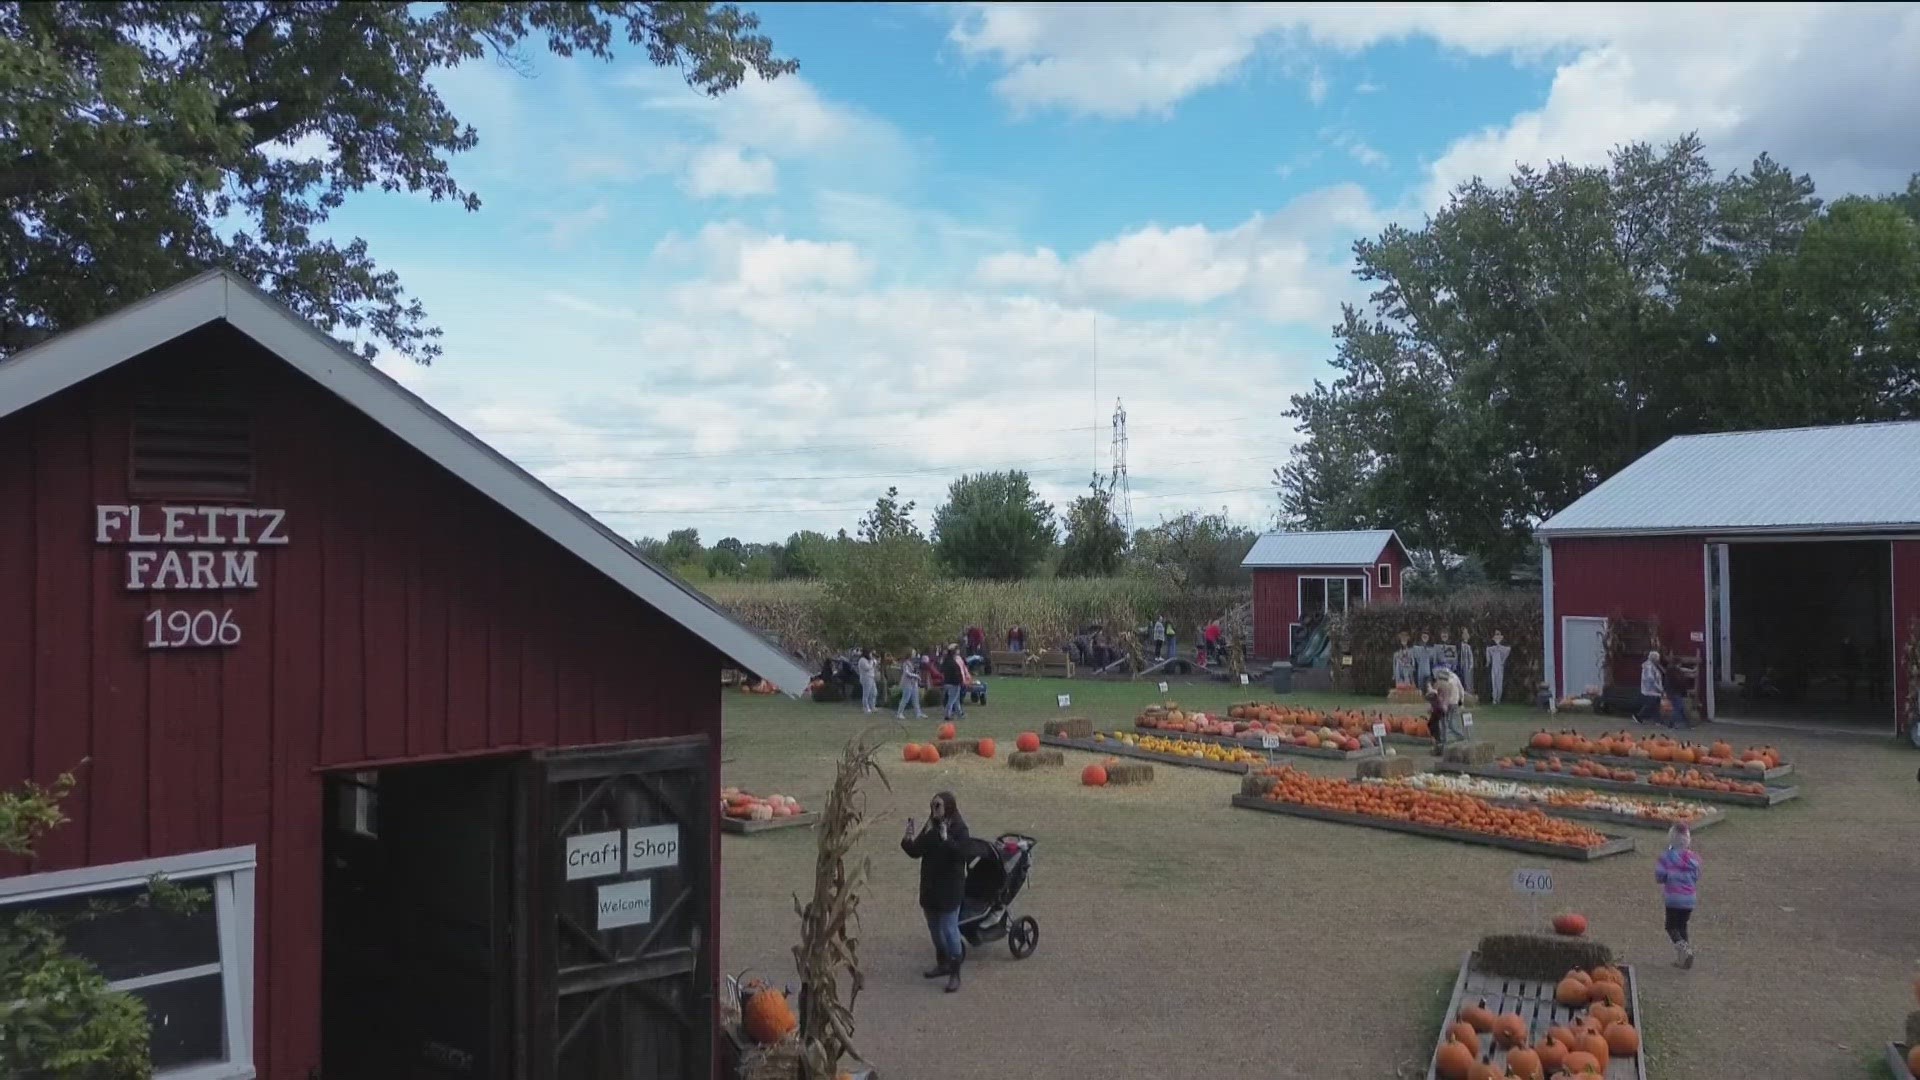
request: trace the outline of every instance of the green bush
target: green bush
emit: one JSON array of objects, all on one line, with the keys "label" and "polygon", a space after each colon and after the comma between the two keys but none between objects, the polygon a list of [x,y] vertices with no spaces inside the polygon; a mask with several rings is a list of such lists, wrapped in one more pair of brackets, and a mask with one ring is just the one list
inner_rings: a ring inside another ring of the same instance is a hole
[{"label": "green bush", "polygon": [[1351,655],[1352,667],[1334,666],[1344,689],[1365,693],[1384,693],[1392,688],[1392,657],[1399,647],[1398,634],[1406,630],[1416,642],[1421,631],[1429,632],[1437,643],[1440,629],[1447,628],[1457,644],[1462,628],[1471,631],[1476,663],[1475,686],[1483,692],[1488,683],[1485,650],[1496,630],[1503,632],[1506,644],[1512,647],[1505,671],[1505,702],[1528,703],[1544,673],[1542,665],[1542,607],[1539,593],[1478,591],[1432,600],[1415,600],[1357,608],[1336,619],[1330,631],[1334,656]]}]

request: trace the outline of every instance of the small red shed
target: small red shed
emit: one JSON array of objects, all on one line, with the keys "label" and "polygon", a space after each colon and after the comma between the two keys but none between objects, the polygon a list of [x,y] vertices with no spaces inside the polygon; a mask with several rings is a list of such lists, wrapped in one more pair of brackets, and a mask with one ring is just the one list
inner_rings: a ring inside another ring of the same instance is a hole
[{"label": "small red shed", "polygon": [[1906,422],[1697,435],[1668,440],[1542,524],[1545,668],[1556,698],[1611,684],[1637,690],[1641,657],[1610,646],[1609,627],[1621,620],[1655,624],[1663,651],[1700,661],[1699,700],[1709,715],[1804,721],[1850,721],[1902,730],[1913,722],[1914,694],[1909,665],[1920,661],[1920,490],[1913,463],[1920,461],[1920,423]]},{"label": "small red shed", "polygon": [[1350,605],[1400,602],[1403,573],[1409,562],[1404,546],[1393,530],[1277,532],[1260,536],[1241,564],[1252,572],[1254,595],[1254,638],[1252,654],[1266,659],[1292,656],[1295,636],[1305,622],[1315,616],[1343,612]]},{"label": "small red shed", "polygon": [[156,873],[204,890],[208,902],[192,915],[126,914],[69,942],[148,1007],[159,1077],[355,1080],[383,1076],[542,1079],[713,1076],[720,879],[717,802],[721,666],[741,666],[797,692],[808,673],[507,459],[243,280],[219,271],[201,276],[0,363],[0,702],[0,789],[76,772],[70,822],[47,836],[35,863],[0,864],[0,911],[59,910],[135,889]]}]

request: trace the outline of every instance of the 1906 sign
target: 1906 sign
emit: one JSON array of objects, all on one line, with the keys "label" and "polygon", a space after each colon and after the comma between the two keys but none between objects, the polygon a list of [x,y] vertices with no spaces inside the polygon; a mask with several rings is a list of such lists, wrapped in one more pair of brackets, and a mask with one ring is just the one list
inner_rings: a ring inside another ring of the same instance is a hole
[{"label": "1906 sign", "polygon": [[[98,505],[94,523],[96,544],[127,546],[122,577],[125,589],[138,592],[215,592],[256,589],[259,584],[259,547],[286,545],[285,510],[254,507]],[[221,647],[238,644],[244,635],[230,608],[161,608],[150,611],[142,620],[142,641],[147,648]]]}]

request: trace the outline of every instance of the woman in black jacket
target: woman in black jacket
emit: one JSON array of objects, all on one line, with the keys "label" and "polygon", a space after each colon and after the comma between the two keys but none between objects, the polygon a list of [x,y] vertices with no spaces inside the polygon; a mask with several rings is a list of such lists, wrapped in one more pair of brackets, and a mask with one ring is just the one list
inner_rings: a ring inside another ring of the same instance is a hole
[{"label": "woman in black jacket", "polygon": [[928,979],[947,977],[946,993],[960,990],[965,947],[958,925],[961,904],[964,896],[966,867],[965,842],[971,837],[951,792],[941,791],[932,798],[929,820],[916,832],[914,819],[908,818],[901,846],[908,855],[920,861],[919,899],[936,949],[936,966],[924,973]]}]

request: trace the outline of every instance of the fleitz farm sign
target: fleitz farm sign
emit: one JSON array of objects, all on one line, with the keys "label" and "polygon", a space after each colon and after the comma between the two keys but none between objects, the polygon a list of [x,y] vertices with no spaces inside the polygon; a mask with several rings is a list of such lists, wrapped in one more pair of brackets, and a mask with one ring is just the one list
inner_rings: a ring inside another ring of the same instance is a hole
[{"label": "fleitz farm sign", "polygon": [[[258,589],[260,548],[287,545],[284,509],[225,506],[178,506],[98,505],[95,512],[94,533],[96,544],[127,547],[121,579],[129,592],[211,592]],[[243,632],[230,609],[157,608],[142,618],[142,642],[149,649],[232,646],[240,642]]]}]

